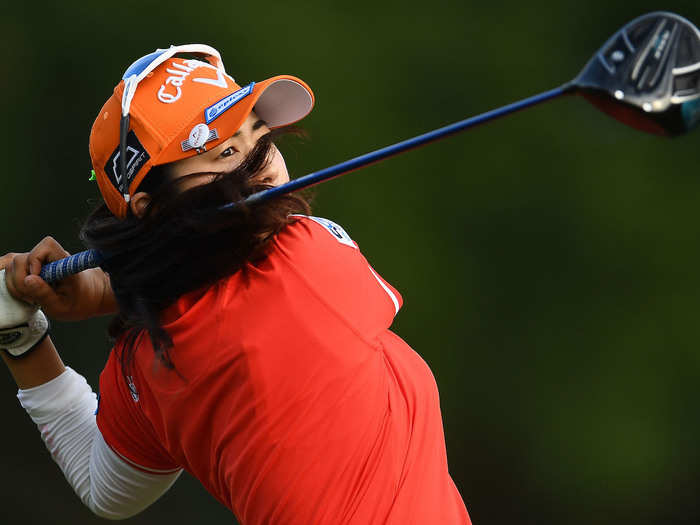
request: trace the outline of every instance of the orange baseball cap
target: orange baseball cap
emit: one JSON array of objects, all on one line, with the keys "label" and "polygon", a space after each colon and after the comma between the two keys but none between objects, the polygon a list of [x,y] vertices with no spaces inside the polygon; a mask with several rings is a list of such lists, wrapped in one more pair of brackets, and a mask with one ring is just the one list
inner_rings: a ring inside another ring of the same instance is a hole
[{"label": "orange baseball cap", "polygon": [[206,61],[173,57],[163,62],[138,81],[138,88],[132,87],[133,97],[128,108],[129,128],[126,137],[126,181],[120,168],[120,123],[123,109],[122,100],[127,80],[121,80],[102,108],[92,127],[89,144],[90,153],[99,188],[107,206],[115,216],[125,219],[130,198],[151,167],[183,159],[213,148],[236,133],[253,109],[273,129],[299,121],[310,112],[314,104],[314,95],[307,84],[295,76],[281,75],[241,87],[226,73],[220,60]]}]

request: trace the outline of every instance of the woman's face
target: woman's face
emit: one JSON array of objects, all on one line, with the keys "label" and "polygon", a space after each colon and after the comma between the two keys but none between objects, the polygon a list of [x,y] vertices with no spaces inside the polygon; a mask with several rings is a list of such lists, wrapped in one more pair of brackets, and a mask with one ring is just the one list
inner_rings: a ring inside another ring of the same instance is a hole
[{"label": "woman's face", "polygon": [[[194,175],[180,181],[180,189],[184,190],[210,182],[219,174],[230,172],[239,166],[255,146],[257,141],[264,135],[270,131],[266,124],[252,111],[239,130],[231,137],[213,149],[198,155],[175,162],[169,165],[168,174],[176,180],[190,175]],[[269,162],[256,178],[256,183],[278,186],[289,181],[289,175],[283,157],[277,148],[272,143]],[[150,195],[145,192],[137,192],[131,199],[129,204],[134,214],[138,217],[142,217],[151,201]]]},{"label": "woman's face", "polygon": [[[197,185],[206,183],[212,180],[216,174],[229,172],[237,168],[255,146],[258,139],[270,131],[266,124],[252,111],[239,130],[231,137],[213,149],[201,154],[172,163],[170,173],[172,177],[179,178],[192,174],[201,173],[202,175],[190,178],[181,183],[182,189],[187,189]],[[289,177],[283,157],[277,148],[272,144],[269,163],[260,174],[256,182],[276,186],[289,182]]]}]

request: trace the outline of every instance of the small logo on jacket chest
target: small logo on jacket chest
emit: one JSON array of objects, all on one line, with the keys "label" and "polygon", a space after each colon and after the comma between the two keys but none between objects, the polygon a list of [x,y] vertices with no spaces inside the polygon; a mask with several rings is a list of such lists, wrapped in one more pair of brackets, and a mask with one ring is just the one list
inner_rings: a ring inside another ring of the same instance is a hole
[{"label": "small logo on jacket chest", "polygon": [[138,402],[139,400],[139,394],[134,383],[132,376],[127,376],[127,384],[132,398],[134,402]]}]

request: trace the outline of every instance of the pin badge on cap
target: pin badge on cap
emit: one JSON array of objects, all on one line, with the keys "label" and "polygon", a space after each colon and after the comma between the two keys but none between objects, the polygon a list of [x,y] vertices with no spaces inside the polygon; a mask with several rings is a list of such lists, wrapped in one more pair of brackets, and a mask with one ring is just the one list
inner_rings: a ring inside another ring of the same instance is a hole
[{"label": "pin badge on cap", "polygon": [[218,131],[215,129],[210,129],[205,123],[199,123],[193,127],[189,134],[189,136],[187,140],[181,142],[181,146],[183,153],[192,149],[196,149],[198,153],[206,151],[205,143],[219,138]]},{"label": "pin badge on cap", "polygon": [[208,138],[209,132],[209,128],[206,124],[200,123],[193,127],[189,135],[189,142],[193,148],[199,148],[203,146],[206,142]]}]

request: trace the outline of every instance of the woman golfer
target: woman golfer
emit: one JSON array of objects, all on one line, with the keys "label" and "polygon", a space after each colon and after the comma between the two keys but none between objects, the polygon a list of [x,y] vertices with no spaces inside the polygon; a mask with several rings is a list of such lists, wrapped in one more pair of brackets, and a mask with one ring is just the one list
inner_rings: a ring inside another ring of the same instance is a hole
[{"label": "woman golfer", "polygon": [[[284,160],[272,141],[276,133],[310,113],[314,99],[307,84],[287,75],[240,87],[224,70],[219,54],[209,46],[193,45],[160,50],[133,63],[99,113],[90,136],[90,155],[104,202],[87,218],[80,235],[85,244],[109,256],[102,268],[81,272],[52,288],[39,277],[40,266],[68,255],[55,240],[46,237],[31,252],[0,257],[0,352],[18,384],[20,402],[38,426],[50,452],[83,502],[97,515],[117,520],[139,513],[170,488],[184,468],[193,475],[245,525],[272,524],[470,524],[468,513],[448,471],[437,388],[427,364],[389,328],[402,303],[399,293],[371,268],[353,240],[335,222],[310,216],[307,203],[299,196],[280,197],[266,203],[222,211],[216,208],[289,180]],[[99,381],[99,399],[79,373],[64,366],[48,334],[44,313],[57,319],[74,320],[115,313],[109,329],[115,343]]]}]

